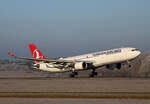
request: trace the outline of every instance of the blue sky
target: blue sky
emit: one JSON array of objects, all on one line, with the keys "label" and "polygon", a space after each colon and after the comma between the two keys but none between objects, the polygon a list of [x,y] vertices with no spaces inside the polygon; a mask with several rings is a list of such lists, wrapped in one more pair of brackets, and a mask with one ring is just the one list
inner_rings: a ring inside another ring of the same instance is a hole
[{"label": "blue sky", "polygon": [[28,44],[35,43],[45,56],[52,58],[62,56],[72,56],[80,54],[102,50],[121,47],[136,47],[144,52],[150,50],[150,4],[150,0],[0,0],[0,55],[0,59],[8,58],[7,53],[9,49],[16,54],[20,56],[31,56],[28,48]]}]

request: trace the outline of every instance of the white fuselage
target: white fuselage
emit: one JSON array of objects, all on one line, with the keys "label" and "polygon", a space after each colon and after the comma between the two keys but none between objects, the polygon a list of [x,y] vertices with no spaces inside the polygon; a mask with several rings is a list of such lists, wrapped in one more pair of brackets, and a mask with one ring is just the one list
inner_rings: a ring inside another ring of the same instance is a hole
[{"label": "white fuselage", "polygon": [[[79,61],[87,61],[92,62],[94,67],[98,67],[111,64],[119,63],[127,61],[134,59],[141,54],[141,52],[135,48],[117,48],[119,49],[114,49],[110,50],[97,52],[88,54],[86,54],[78,56],[71,57],[60,59],[61,60],[67,60],[76,61],[74,62]],[[42,70],[52,72],[60,72],[71,71],[67,68],[64,68],[63,65],[59,65],[50,63],[39,63],[40,65],[39,69]],[[79,70],[75,69],[73,69],[77,71]],[[85,69],[80,69],[83,70]]]}]

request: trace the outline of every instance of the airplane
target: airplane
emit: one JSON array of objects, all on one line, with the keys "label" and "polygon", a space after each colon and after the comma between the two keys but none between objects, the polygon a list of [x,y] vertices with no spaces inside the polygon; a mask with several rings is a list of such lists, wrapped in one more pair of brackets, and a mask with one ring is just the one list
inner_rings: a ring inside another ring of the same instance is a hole
[{"label": "airplane", "polygon": [[[78,71],[87,70],[91,69],[92,70],[89,76],[90,77],[94,77],[98,75],[98,74],[96,71],[97,68],[101,67],[106,66],[107,69],[113,69],[114,67],[121,70],[123,63],[127,62],[128,63],[132,60],[139,56],[142,53],[136,48],[127,47],[125,48],[120,48],[103,51],[86,54],[77,56],[69,57],[65,58],[53,59],[48,59],[42,55],[42,53],[38,50],[34,44],[29,44],[29,47],[33,58],[23,57],[19,57],[9,52],[8,51],[8,55],[14,58],[18,59],[31,60],[35,62],[33,65],[33,68],[45,71],[54,72],[54,73],[59,72],[72,72],[70,75],[70,77],[76,77],[74,76],[78,75]],[[131,67],[130,63],[129,66],[130,67]]]}]

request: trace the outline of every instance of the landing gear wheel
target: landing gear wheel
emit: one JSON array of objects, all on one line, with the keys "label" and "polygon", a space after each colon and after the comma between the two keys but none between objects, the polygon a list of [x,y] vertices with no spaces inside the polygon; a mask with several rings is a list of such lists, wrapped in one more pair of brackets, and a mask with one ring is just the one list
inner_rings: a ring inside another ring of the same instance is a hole
[{"label": "landing gear wheel", "polygon": [[78,75],[78,72],[74,72],[74,75]]},{"label": "landing gear wheel", "polygon": [[90,74],[89,77],[92,78],[95,76],[92,74]]},{"label": "landing gear wheel", "polygon": [[89,76],[90,77],[94,77],[98,75],[98,74],[99,73],[95,72],[95,68]]},{"label": "landing gear wheel", "polygon": [[78,75],[78,72],[72,72],[72,74],[70,74],[70,77],[73,78],[77,75]]},{"label": "landing gear wheel", "polygon": [[70,74],[70,77],[73,78],[76,76],[74,74]]},{"label": "landing gear wheel", "polygon": [[131,66],[132,65],[129,65],[129,69]]},{"label": "landing gear wheel", "polygon": [[93,74],[97,76],[98,74],[98,72],[93,72]]}]

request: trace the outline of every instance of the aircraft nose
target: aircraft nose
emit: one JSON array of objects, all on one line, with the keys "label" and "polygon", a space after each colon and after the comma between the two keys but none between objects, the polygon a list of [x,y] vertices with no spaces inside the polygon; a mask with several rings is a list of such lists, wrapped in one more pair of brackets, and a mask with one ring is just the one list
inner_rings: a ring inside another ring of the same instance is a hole
[{"label": "aircraft nose", "polygon": [[141,53],[139,50],[137,53],[137,55],[138,57]]}]

